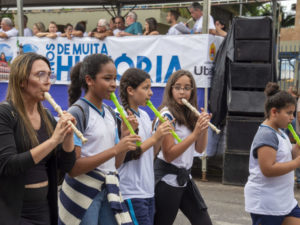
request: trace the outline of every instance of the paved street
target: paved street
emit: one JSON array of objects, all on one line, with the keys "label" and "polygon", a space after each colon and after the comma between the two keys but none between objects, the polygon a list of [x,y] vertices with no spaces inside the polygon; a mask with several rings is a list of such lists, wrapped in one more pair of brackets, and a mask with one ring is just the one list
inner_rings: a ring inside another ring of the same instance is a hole
[{"label": "paved street", "polygon": [[[224,185],[220,182],[213,181],[207,182],[202,182],[196,178],[196,182],[199,189],[208,206],[209,213],[214,225],[251,225],[251,219],[249,215],[244,210],[244,204],[243,187],[238,186]],[[189,222],[181,212],[179,212],[174,225],[189,225]],[[300,190],[295,188],[295,195],[297,200],[300,201]]]}]

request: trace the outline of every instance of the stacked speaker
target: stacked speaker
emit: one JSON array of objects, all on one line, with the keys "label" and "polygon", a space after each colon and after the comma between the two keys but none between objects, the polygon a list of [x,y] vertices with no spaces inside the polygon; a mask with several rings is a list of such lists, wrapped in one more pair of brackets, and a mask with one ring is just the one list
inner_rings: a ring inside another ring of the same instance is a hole
[{"label": "stacked speaker", "polygon": [[233,22],[234,36],[234,61],[227,64],[227,69],[229,81],[231,85],[231,100],[228,106],[226,145],[223,164],[223,184],[245,185],[249,174],[249,155],[252,141],[257,130],[264,117],[264,104],[265,100],[264,89],[267,83],[273,80],[272,59],[272,20],[268,17],[259,17],[253,18],[239,17]]}]

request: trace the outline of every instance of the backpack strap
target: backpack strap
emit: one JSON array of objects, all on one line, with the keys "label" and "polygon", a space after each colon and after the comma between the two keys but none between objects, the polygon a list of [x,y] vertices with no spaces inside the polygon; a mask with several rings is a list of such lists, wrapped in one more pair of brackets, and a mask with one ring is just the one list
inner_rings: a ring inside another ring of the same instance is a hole
[{"label": "backpack strap", "polygon": [[117,117],[115,112],[110,106],[106,105],[108,104],[102,103],[104,107],[106,107],[112,115],[116,124],[118,124],[118,123],[117,120],[118,122]]},{"label": "backpack strap", "polygon": [[121,133],[121,124],[117,118],[117,116],[114,110],[109,106],[104,103],[102,103],[104,107],[106,107],[109,111],[113,117],[116,125],[117,125],[116,130],[116,136],[115,143],[117,144],[119,142],[121,135],[120,137]]},{"label": "backpack strap", "polygon": [[80,120],[76,122],[80,124],[76,124],[80,127],[79,129],[81,130],[82,134],[86,129],[88,125],[89,117],[89,106],[85,101],[80,98],[76,101],[76,102],[69,107],[68,111],[73,114],[73,112],[75,113],[74,115],[77,120]]},{"label": "backpack strap", "polygon": [[73,104],[72,106],[77,106],[81,111],[83,115],[83,121],[84,131],[86,129],[87,125],[86,117],[84,111],[83,107],[81,105],[77,104]]}]

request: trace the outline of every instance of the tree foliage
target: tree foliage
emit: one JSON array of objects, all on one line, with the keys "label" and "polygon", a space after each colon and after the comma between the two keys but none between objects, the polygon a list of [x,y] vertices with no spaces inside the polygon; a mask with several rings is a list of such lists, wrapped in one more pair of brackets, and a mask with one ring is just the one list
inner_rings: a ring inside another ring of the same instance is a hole
[{"label": "tree foliage", "polygon": [[[243,15],[250,16],[272,16],[272,5],[269,3],[261,4],[263,3],[258,3],[254,4],[244,4],[243,7]],[[295,22],[295,14],[291,14],[283,11],[282,5],[278,4],[278,10],[283,14],[282,16],[281,27],[287,27],[294,26]],[[238,12],[239,12],[239,7],[240,6],[236,5],[232,7]]]},{"label": "tree foliage", "polygon": [[291,15],[291,14],[289,15],[285,15],[282,19],[281,23],[281,27],[290,27],[295,25],[295,15]]}]

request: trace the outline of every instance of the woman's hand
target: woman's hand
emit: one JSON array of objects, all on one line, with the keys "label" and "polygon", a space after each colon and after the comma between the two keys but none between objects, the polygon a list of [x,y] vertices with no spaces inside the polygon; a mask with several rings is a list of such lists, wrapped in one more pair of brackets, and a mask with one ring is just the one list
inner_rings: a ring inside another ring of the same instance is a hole
[{"label": "woman's hand", "polygon": [[51,137],[52,141],[54,141],[57,145],[63,142],[65,138],[72,138],[73,134],[73,129],[72,129],[70,124],[68,124],[68,121],[71,121],[75,126],[76,122],[76,121],[74,117],[69,113],[65,111],[64,110],[62,115],[61,115],[59,120]]}]

